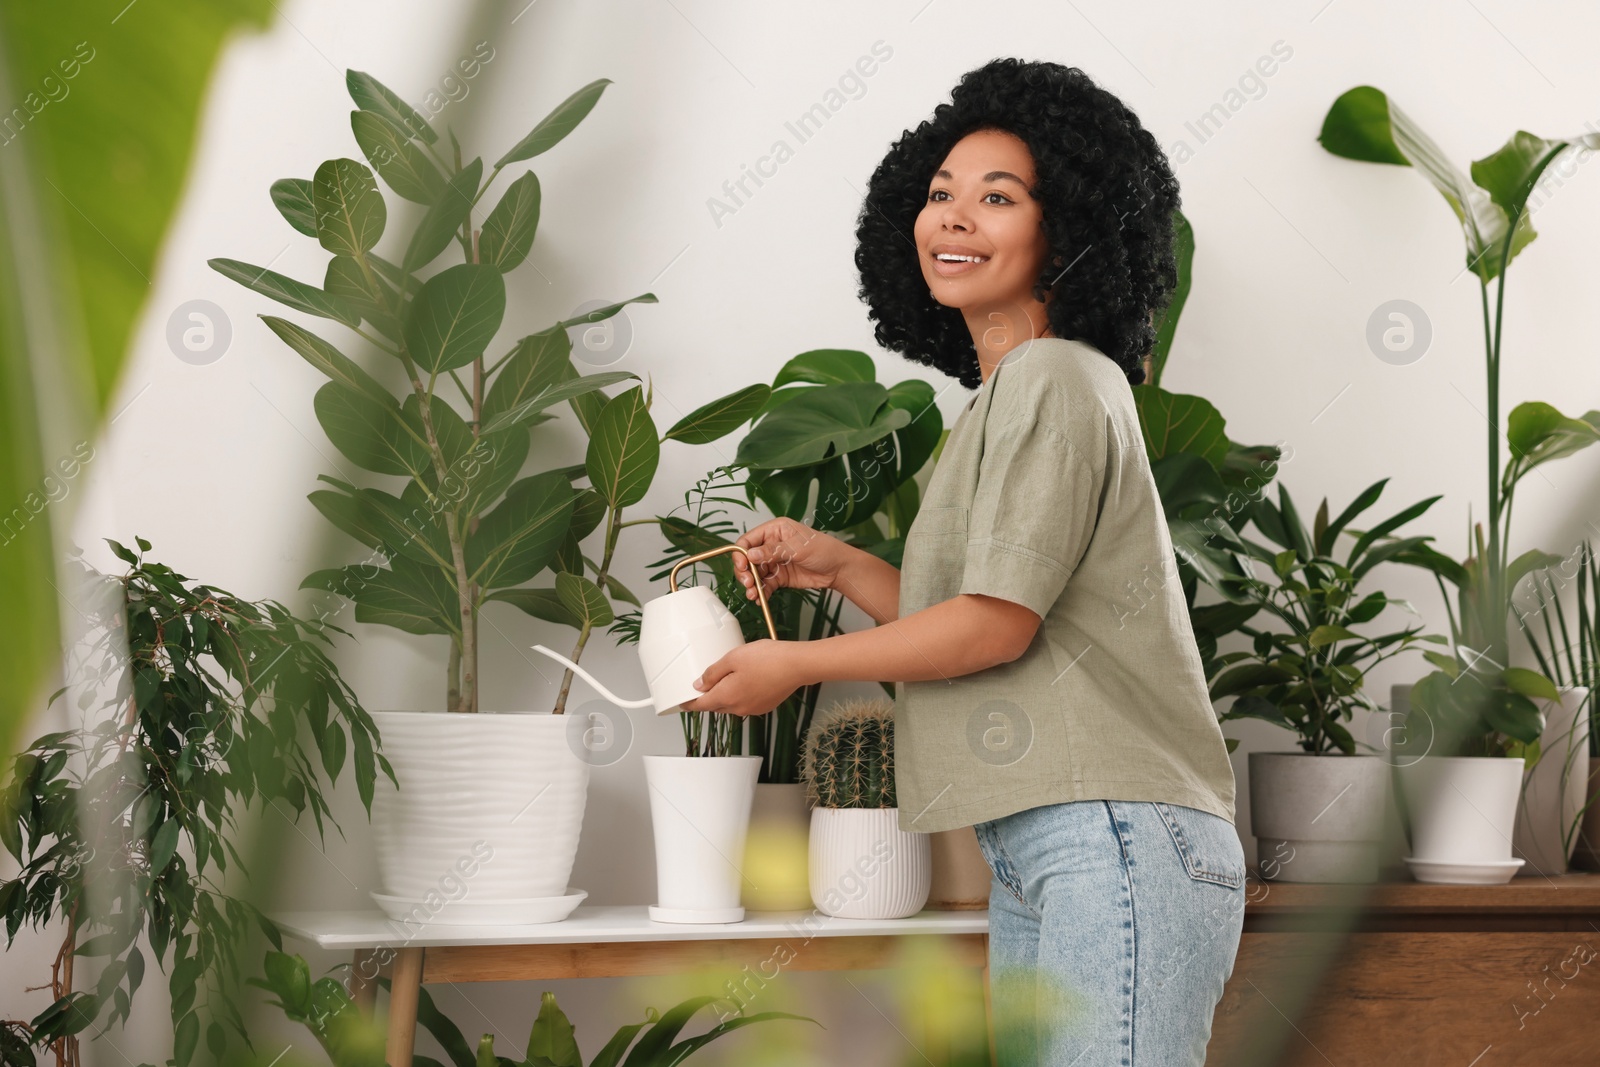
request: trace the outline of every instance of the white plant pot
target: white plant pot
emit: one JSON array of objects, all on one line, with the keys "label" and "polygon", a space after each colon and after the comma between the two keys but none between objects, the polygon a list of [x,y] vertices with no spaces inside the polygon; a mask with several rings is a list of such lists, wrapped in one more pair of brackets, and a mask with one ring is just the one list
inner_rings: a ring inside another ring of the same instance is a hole
[{"label": "white plant pot", "polygon": [[1512,837],[1524,765],[1523,758],[1426,756],[1397,769],[1409,817],[1413,858],[1432,864],[1470,866],[1476,864],[1505,865],[1511,862]]},{"label": "white plant pot", "polygon": [[648,909],[653,921],[681,923],[732,923],[741,921],[742,864],[755,787],[761,764],[760,756],[693,757],[646,755],[644,761],[649,794],[657,867],[657,904]]},{"label": "white plant pot", "polygon": [[1587,687],[1563,687],[1558,702],[1540,701],[1546,714],[1546,726],[1540,737],[1541,755],[1534,767],[1525,776],[1512,844],[1514,855],[1527,861],[1517,874],[1551,876],[1566,873],[1579,837],[1574,827],[1585,804],[1589,771],[1589,712]]},{"label": "white plant pot", "polygon": [[390,760],[400,785],[398,791],[380,772],[372,803],[372,824],[382,891],[372,895],[391,917],[406,921],[454,925],[556,921],[566,917],[585,894],[567,887],[581,832],[590,768],[569,739],[569,730],[582,719],[545,713],[520,714],[421,712],[374,712],[383,754]]},{"label": "white plant pot", "polygon": [[1364,755],[1316,755],[1303,752],[1255,752],[1249,754],[1251,825],[1258,844],[1258,865],[1266,881],[1366,883],[1378,880],[1384,816],[1388,800],[1389,768],[1383,757]]},{"label": "white plant pot", "polygon": [[907,917],[921,911],[929,897],[931,885],[931,847],[929,835],[899,829],[897,808],[844,809],[817,807],[811,813],[809,864],[811,895],[817,909],[834,917],[864,919],[891,919]]}]

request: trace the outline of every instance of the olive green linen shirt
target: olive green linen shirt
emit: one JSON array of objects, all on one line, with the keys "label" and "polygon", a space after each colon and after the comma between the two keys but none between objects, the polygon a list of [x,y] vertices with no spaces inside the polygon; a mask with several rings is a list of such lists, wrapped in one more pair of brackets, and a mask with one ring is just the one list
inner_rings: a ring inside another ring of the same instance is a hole
[{"label": "olive green linen shirt", "polygon": [[959,677],[896,683],[895,758],[900,827],[917,833],[954,829],[1046,804],[1095,799],[1160,801],[1197,808],[1234,820],[1235,780],[1192,630],[1166,521],[1150,467],[1130,385],[1123,371],[1095,347],[1077,340],[1039,337],[1008,352],[950,430],[905,543],[900,582],[901,617],[964,593],[985,594],[1024,605],[1042,617],[1034,638],[1020,658]]}]

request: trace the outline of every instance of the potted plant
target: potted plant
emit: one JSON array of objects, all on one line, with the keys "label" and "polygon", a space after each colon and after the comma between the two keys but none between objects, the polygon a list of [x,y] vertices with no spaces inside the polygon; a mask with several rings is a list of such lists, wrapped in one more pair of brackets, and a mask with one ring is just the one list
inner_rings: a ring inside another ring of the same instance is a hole
[{"label": "potted plant", "polygon": [[[1511,457],[1502,474],[1500,396],[1501,343],[1506,275],[1513,258],[1536,237],[1527,203],[1545,169],[1570,147],[1600,148],[1600,133],[1553,141],[1519,130],[1497,151],[1472,163],[1468,178],[1412,119],[1379,89],[1360,85],[1339,96],[1326,115],[1318,140],[1328,152],[1353,160],[1415,167],[1443,196],[1462,225],[1467,251],[1465,266],[1479,280],[1485,345],[1488,533],[1469,519],[1469,555],[1464,563],[1424,547],[1412,562],[1433,572],[1449,608],[1446,580],[1456,587],[1458,611],[1450,614],[1452,654],[1429,654],[1436,669],[1400,699],[1428,720],[1421,729],[1408,726],[1406,742],[1417,758],[1402,769],[1418,788],[1401,790],[1411,812],[1414,859],[1434,862],[1430,876],[1442,880],[1502,880],[1521,866],[1493,836],[1511,827],[1498,811],[1486,819],[1477,811],[1437,811],[1434,799],[1456,810],[1468,803],[1459,796],[1504,797],[1504,778],[1521,777],[1536,764],[1547,719],[1538,702],[1566,706],[1570,701],[1544,673],[1512,665],[1509,642],[1512,592],[1523,576],[1557,559],[1536,548],[1509,559],[1511,509],[1518,482],[1540,465],[1584,449],[1600,440],[1600,410],[1572,419],[1544,402],[1524,402],[1511,411],[1503,430]],[[1524,766],[1477,767],[1476,762],[1508,759]],[[1480,792],[1462,776],[1489,775]],[[1490,312],[1489,283],[1495,282],[1494,312]]]},{"label": "potted plant", "polygon": [[[265,959],[265,979],[251,979],[251,983],[269,991],[286,1017],[309,1028],[336,1067],[385,1067],[383,1035],[371,1019],[362,1014],[343,985],[330,976],[313,981],[304,958],[271,951]],[[808,1017],[777,1011],[725,1014],[714,1027],[701,1035],[679,1040],[679,1035],[696,1013],[719,1002],[717,997],[701,996],[688,999],[663,1013],[647,1007],[644,1022],[622,1025],[589,1062],[587,1067],[672,1067],[728,1033],[761,1022],[784,1019],[816,1022]],[[426,988],[419,990],[418,1020],[446,1051],[455,1067],[585,1067],[574,1027],[549,991],[544,992],[521,1060],[495,1054],[494,1034],[483,1033],[475,1049],[454,1022],[437,1008]]]},{"label": "potted plant", "polygon": [[[1569,859],[1591,870],[1600,869],[1600,750],[1596,692],[1600,690],[1600,570],[1592,543],[1587,539],[1557,565],[1537,570],[1524,579],[1533,590],[1535,604],[1526,612],[1514,599],[1513,611],[1541,670],[1555,681],[1563,701],[1553,712],[1541,743],[1541,755],[1524,786],[1512,845],[1532,866],[1548,871],[1562,868]],[[1576,625],[1569,629],[1561,594],[1566,586],[1575,590]]]},{"label": "potted plant", "polygon": [[[99,577],[80,561],[73,564],[105,592],[83,606],[91,644],[83,673],[49,701],[70,693],[79,711],[102,713],[98,722],[40,737],[14,759],[0,801],[0,839],[21,869],[0,887],[8,946],[22,927],[65,926],[49,977],[50,1005],[31,1020],[0,1023],[4,1063],[34,1063],[33,1050],[53,1050],[57,1064],[78,1063],[78,1034],[102,1020],[106,1028],[129,1020],[132,1001],[148,975],[170,986],[175,1063],[193,1063],[202,1034],[213,1062],[249,1041],[236,1002],[239,953],[258,928],[275,947],[281,935],[251,899],[223,891],[223,878],[248,878],[240,852],[239,819],[255,801],[296,817],[311,812],[320,838],[331,812],[322,790],[350,766],[363,805],[370,805],[379,775],[391,775],[372,722],[325,653],[339,627],[295,616],[276,601],[247,602],[146,558],[151,542],[136,537],[137,552],[109,540],[110,549],[131,568],[117,579]],[[74,964],[99,963],[96,981],[75,981]]]},{"label": "potted plant", "polygon": [[[643,497],[657,466],[659,447],[641,386],[609,398],[596,390],[637,376],[623,371],[579,376],[568,330],[613,316],[628,303],[655,301],[647,293],[525,336],[496,358],[486,356],[507,307],[504,276],[529,256],[541,208],[540,181],[530,169],[514,179],[483,217],[473,214],[501,173],[555,146],[587,116],[610,80],[599,78],[561,103],[485,173],[481,158],[465,161],[452,133],[447,147],[428,121],[370,75],[348,71],[354,138],[391,191],[426,208],[409,236],[391,235],[392,259],[376,253],[389,215],[371,170],[352,158],[329,159],[311,179],[284,179],[272,185],[272,198],[289,224],[331,253],[322,288],[229,258],[209,261],[219,273],[301,312],[335,321],[384,356],[384,378],[403,377],[401,397],[325,339],[282,317],[262,316],[277,336],[330,379],[316,392],[315,413],[332,443],[356,468],[402,481],[399,494],[326,476],[310,500],[331,523],[374,552],[363,563],[315,572],[302,583],[353,600],[356,620],[449,639],[442,711],[377,713],[402,788],[380,790],[372,812],[383,892],[373,895],[390,914],[405,919],[459,857],[463,841],[484,839],[494,855],[474,882],[472,897],[430,916],[434,923],[562,919],[583,896],[568,886],[583,816],[590,765],[581,741],[588,723],[562,718],[574,674],[567,670],[550,714],[480,714],[479,619],[485,604],[498,602],[579,630],[573,657],[612,616],[611,598],[639,602],[611,573],[623,509]],[[546,409],[569,401],[590,438],[585,463],[525,474],[532,428],[555,417]],[[596,563],[580,544],[603,523],[604,540]],[[555,579],[541,589],[526,584],[548,569]],[[461,261],[435,267],[452,246]]]},{"label": "potted plant", "polygon": [[846,918],[891,919],[909,916],[923,909],[931,888],[931,855],[929,835],[900,830],[895,790],[893,702],[883,698],[838,701],[817,722],[807,748],[806,783],[815,805],[811,814],[809,869],[811,893],[816,908],[826,914]]},{"label": "potted plant", "polygon": [[[1221,720],[1261,719],[1296,734],[1301,752],[1253,752],[1249,754],[1251,820],[1260,855],[1279,857],[1270,879],[1303,882],[1376,882],[1390,775],[1383,754],[1361,754],[1348,725],[1357,709],[1380,710],[1364,690],[1365,678],[1377,665],[1414,647],[1416,641],[1443,643],[1443,636],[1420,634],[1420,626],[1368,636],[1360,631],[1391,605],[1411,606],[1380,591],[1361,594],[1362,579],[1380,562],[1403,560],[1426,544],[1430,537],[1395,537],[1393,532],[1427,511],[1440,497],[1430,497],[1363,531],[1351,526],[1380,496],[1388,478],[1373,483],[1333,519],[1324,497],[1308,530],[1285,484],[1278,483],[1278,505],[1261,498],[1249,507],[1250,520],[1271,546],[1235,534],[1244,562],[1244,576],[1218,582],[1217,589],[1229,601],[1265,614],[1283,629],[1243,623],[1238,630],[1253,641],[1250,650],[1219,654],[1210,682],[1211,699],[1234,698]],[[1342,561],[1335,557],[1341,535],[1354,539]],[[1256,578],[1252,564],[1266,565],[1268,579]]]}]

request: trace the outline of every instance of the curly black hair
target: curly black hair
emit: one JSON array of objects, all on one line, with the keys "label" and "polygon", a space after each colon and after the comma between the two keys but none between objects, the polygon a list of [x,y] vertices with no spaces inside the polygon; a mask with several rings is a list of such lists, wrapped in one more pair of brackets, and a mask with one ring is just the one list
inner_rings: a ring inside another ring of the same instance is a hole
[{"label": "curly black hair", "polygon": [[1027,145],[1035,165],[1034,199],[1041,204],[1049,249],[1032,295],[1041,302],[1052,289],[1047,316],[1054,336],[1083,340],[1116,362],[1133,385],[1144,382],[1142,360],[1155,341],[1154,314],[1165,308],[1178,281],[1173,244],[1173,215],[1180,205],[1178,185],[1164,152],[1131,110],[1077,67],[999,57],[963,76],[948,102],[937,105],[932,118],[901,134],[873,174],[857,224],[855,260],[878,344],[977,388],[982,382],[972,336],[960,310],[940,304],[931,294],[909,236],[927,200],[931,178],[958,141],[974,131],[992,129],[1013,133]]}]

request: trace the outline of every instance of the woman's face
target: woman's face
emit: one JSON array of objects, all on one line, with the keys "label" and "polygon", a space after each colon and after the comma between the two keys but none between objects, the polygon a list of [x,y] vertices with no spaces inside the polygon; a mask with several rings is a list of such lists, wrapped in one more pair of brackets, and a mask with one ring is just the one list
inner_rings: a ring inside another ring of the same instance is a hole
[{"label": "woman's face", "polygon": [[933,297],[942,305],[962,309],[979,349],[1002,349],[1048,330],[1043,304],[1031,295],[1048,251],[1042,206],[1028,194],[1035,180],[1034,161],[1025,143],[1013,133],[984,129],[965,136],[953,148],[930,181],[928,197],[913,227],[922,272]]}]

